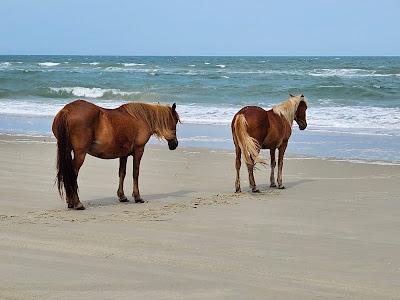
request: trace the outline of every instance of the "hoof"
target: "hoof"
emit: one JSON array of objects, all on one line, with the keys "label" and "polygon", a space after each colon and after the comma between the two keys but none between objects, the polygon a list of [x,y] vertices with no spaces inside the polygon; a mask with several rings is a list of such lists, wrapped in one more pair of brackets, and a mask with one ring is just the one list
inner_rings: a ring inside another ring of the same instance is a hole
[{"label": "hoof", "polygon": [[271,184],[270,187],[272,188],[277,187],[276,184]]},{"label": "hoof", "polygon": [[281,185],[283,186],[279,186],[278,189],[285,189],[285,186]]},{"label": "hoof", "polygon": [[68,208],[69,209],[73,209],[74,207],[74,205],[70,203],[69,202],[67,206]]},{"label": "hoof", "polygon": [[82,203],[79,202],[78,204],[74,206],[74,209],[77,210],[85,210],[85,208]]},{"label": "hoof", "polygon": [[145,201],[141,198],[137,199],[135,199],[135,203],[145,203]]},{"label": "hoof", "polygon": [[236,188],[235,193],[241,193],[241,189],[239,189],[241,188],[237,189]]},{"label": "hoof", "polygon": [[119,202],[129,202],[129,200],[126,196],[122,196],[124,197],[119,198]]},{"label": "hoof", "polygon": [[260,193],[260,190],[258,189],[252,189],[252,192],[255,193]]}]

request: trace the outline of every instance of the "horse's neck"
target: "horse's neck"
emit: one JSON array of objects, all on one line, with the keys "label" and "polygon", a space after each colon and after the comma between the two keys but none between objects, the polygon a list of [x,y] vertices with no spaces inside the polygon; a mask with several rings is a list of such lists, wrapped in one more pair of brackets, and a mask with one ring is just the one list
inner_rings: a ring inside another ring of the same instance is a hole
[{"label": "horse's neck", "polygon": [[[273,114],[279,118],[280,118],[285,122],[287,122],[290,127],[292,127],[294,119],[294,118],[295,117],[289,119],[284,115],[280,113],[277,113],[272,109],[270,110],[272,114]],[[292,115],[294,116],[294,114]]]}]

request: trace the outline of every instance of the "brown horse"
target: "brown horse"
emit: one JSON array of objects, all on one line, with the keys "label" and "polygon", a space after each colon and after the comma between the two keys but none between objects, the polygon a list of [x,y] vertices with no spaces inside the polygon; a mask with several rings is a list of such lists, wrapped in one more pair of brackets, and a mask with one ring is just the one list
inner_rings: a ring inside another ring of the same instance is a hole
[{"label": "brown horse", "polygon": [[243,108],[234,116],[231,126],[236,153],[236,180],[235,184],[236,192],[241,192],[240,180],[241,154],[243,154],[248,170],[250,186],[253,192],[259,192],[254,179],[253,170],[256,163],[266,164],[259,156],[260,149],[270,149],[271,164],[270,187],[276,187],[274,174],[274,170],[276,165],[275,158],[276,149],[279,149],[278,164],[278,177],[277,175],[278,188],[283,189],[282,178],[283,158],[292,131],[291,127],[294,120],[296,121],[301,131],[307,127],[306,116],[307,103],[303,95],[299,96],[290,95],[289,99],[275,106],[270,110],[267,111],[259,107],[253,106],[248,106]]},{"label": "brown horse", "polygon": [[135,202],[144,203],[140,195],[138,184],[139,168],[145,145],[151,136],[155,135],[159,138],[166,139],[170,150],[174,150],[178,145],[176,134],[176,126],[179,119],[175,103],[170,107],[165,105],[138,103],[127,103],[115,109],[106,109],[83,100],[77,100],[68,104],[58,112],[53,121],[52,130],[57,140],[57,182],[59,193],[63,198],[63,188],[65,191],[66,201],[69,208],[80,210],[85,208],[79,200],[77,179],[79,171],[87,154],[104,159],[110,159],[119,158],[119,185],[117,193],[120,202],[127,202],[128,200],[124,193],[123,186],[126,170],[127,157],[133,155],[133,195]]}]

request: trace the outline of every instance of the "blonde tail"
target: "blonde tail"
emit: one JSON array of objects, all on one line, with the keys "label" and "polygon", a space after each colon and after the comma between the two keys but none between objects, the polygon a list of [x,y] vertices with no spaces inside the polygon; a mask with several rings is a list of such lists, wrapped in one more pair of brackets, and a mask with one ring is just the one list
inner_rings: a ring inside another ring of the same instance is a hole
[{"label": "blonde tail", "polygon": [[239,114],[236,118],[234,124],[234,139],[240,148],[242,153],[244,157],[245,164],[255,165],[256,163],[265,164],[267,163],[259,156],[260,146],[257,140],[252,137],[248,134],[247,129],[248,124],[246,119],[243,114]]}]

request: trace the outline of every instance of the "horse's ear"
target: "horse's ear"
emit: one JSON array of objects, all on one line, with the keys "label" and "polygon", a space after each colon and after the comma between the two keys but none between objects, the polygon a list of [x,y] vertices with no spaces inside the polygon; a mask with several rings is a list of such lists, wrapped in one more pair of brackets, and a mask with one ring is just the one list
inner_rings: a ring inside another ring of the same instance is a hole
[{"label": "horse's ear", "polygon": [[172,111],[175,111],[176,109],[176,103],[173,103],[172,107]]},{"label": "horse's ear", "polygon": [[290,94],[289,93],[290,97],[294,97],[294,95]]},{"label": "horse's ear", "polygon": [[304,98],[304,95],[302,93],[300,97],[303,98]]}]

